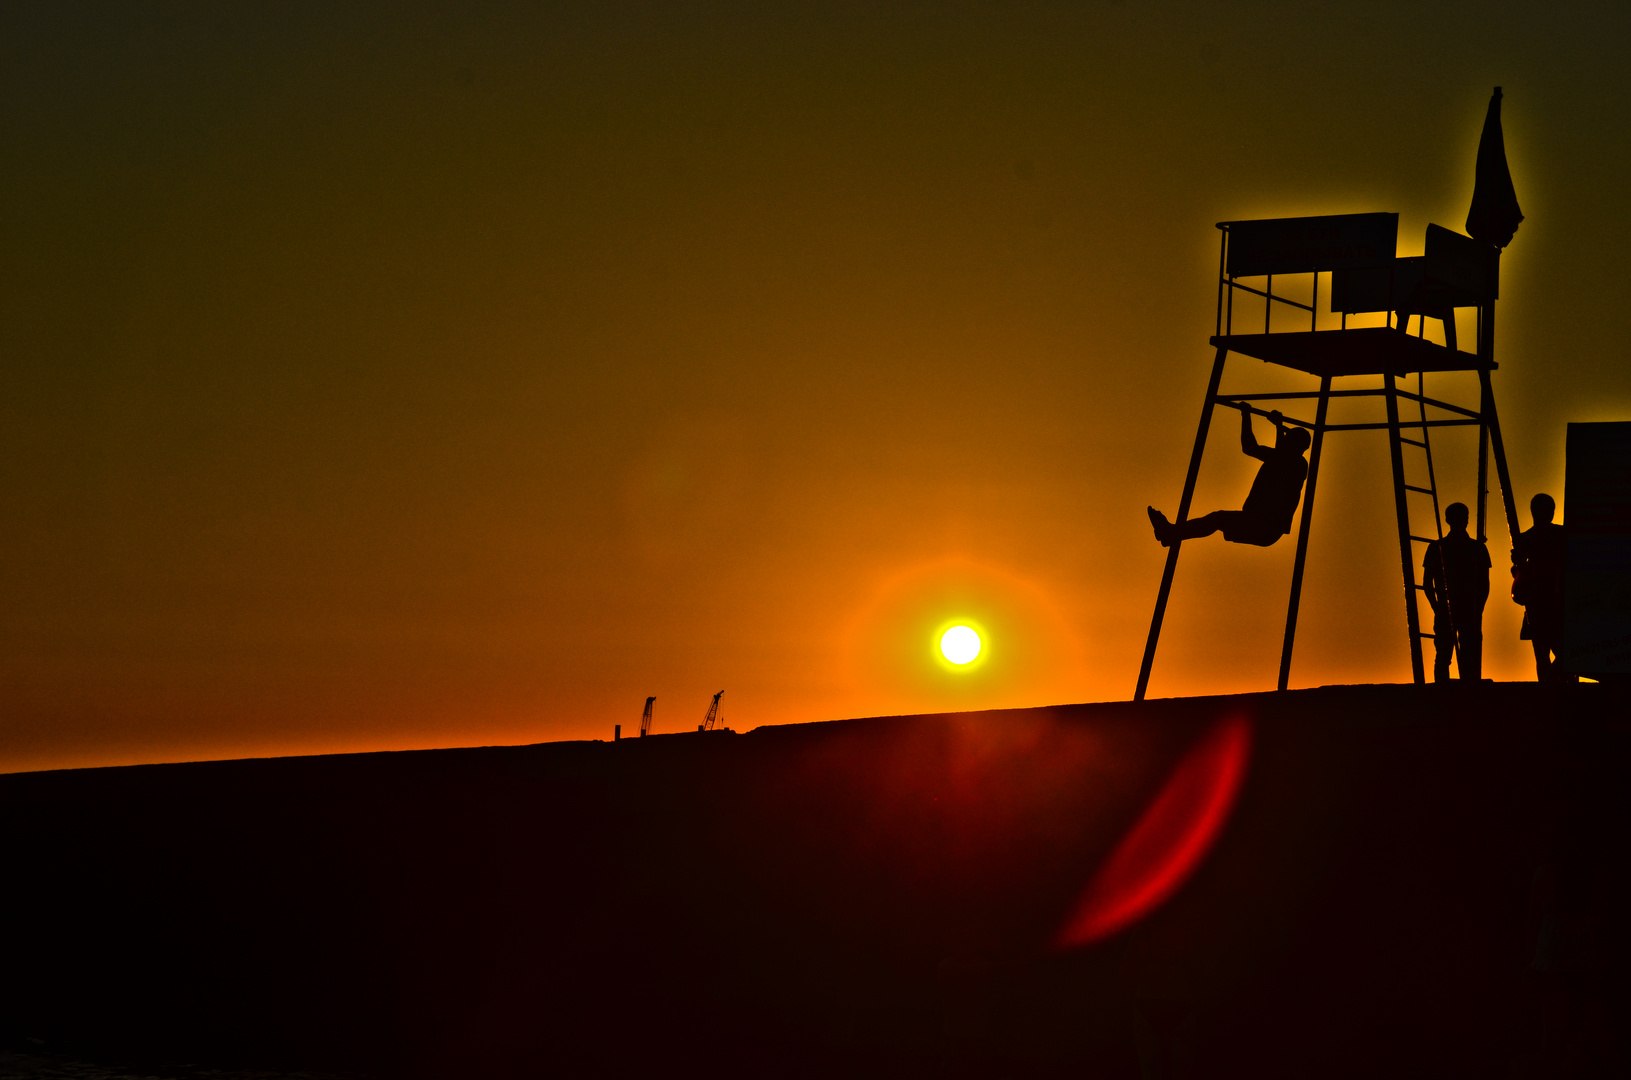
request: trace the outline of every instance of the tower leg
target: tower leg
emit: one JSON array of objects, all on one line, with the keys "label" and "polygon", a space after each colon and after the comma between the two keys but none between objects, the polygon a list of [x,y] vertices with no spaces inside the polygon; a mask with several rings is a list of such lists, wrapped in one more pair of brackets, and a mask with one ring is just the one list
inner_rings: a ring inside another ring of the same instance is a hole
[{"label": "tower leg", "polygon": [[1310,452],[1308,473],[1304,494],[1279,673],[1278,689],[1287,690],[1290,666],[1293,649],[1313,506],[1331,386],[1331,376],[1322,377]]},{"label": "tower leg", "polygon": [[1521,531],[1493,395],[1490,373],[1487,369],[1480,371],[1481,393],[1480,413],[1489,434],[1490,445],[1493,451],[1504,510],[1509,532],[1509,547],[1515,547],[1517,537]]},{"label": "tower leg", "polygon": [[1393,478],[1409,641],[1414,682],[1421,685],[1425,680],[1416,596],[1416,586],[1409,528],[1407,494],[1402,455],[1401,432],[1395,377],[1388,372],[1383,377]]},{"label": "tower leg", "polygon": [[1491,288],[1479,310],[1478,329],[1478,355],[1482,363],[1479,375],[1481,396],[1480,411],[1482,426],[1487,430],[1495,461],[1509,533],[1510,547],[1515,547],[1517,537],[1521,532],[1493,395],[1490,370],[1494,363],[1495,299],[1493,284],[1498,276],[1500,252],[1492,249],[1490,267]]},{"label": "tower leg", "polygon": [[[1227,348],[1218,347],[1211,374],[1184,487],[1175,520],[1181,523],[1187,519],[1227,354]],[[1169,548],[1133,700],[1144,700],[1182,541],[1175,539]]]},{"label": "tower leg", "polygon": [[1479,443],[1477,470],[1477,538],[1480,542],[1487,542],[1487,513],[1489,446],[1489,427],[1484,415],[1486,402],[1480,401],[1480,412]]}]

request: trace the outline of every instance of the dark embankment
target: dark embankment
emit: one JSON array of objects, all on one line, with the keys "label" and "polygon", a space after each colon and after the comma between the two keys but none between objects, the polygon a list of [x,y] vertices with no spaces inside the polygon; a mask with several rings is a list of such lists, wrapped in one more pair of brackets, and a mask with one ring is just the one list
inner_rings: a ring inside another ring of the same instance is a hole
[{"label": "dark embankment", "polygon": [[[1518,1075],[1562,1061],[1613,1069],[1625,995],[1631,748],[1623,690],[1491,685],[1333,688],[1284,694],[869,720],[623,741],[86,770],[0,777],[0,821],[7,859],[0,1034],[106,1059],[307,1067],[388,1077],[735,1075],[1199,1076]],[[1197,740],[1225,714],[1252,716],[1252,750],[1244,787],[1215,845],[1174,898],[1125,932],[1073,952],[1048,948],[1085,886]]]}]

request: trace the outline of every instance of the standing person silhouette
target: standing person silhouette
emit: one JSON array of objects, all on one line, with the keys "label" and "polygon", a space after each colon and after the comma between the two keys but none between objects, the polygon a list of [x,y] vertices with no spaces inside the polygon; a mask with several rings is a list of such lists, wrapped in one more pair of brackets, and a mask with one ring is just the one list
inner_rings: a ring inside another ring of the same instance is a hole
[{"label": "standing person silhouette", "polygon": [[1554,523],[1555,501],[1548,495],[1540,492],[1531,499],[1532,527],[1519,535],[1514,554],[1512,597],[1526,609],[1520,638],[1530,640],[1535,656],[1537,679],[1542,682],[1554,681],[1561,673],[1554,668],[1560,650],[1563,633],[1563,593],[1565,546],[1565,527]]},{"label": "standing person silhouette", "polygon": [[1433,631],[1435,649],[1434,682],[1448,682],[1451,654],[1458,655],[1458,675],[1463,682],[1481,681],[1482,613],[1488,596],[1490,559],[1485,544],[1467,534],[1469,512],[1466,505],[1458,502],[1445,507],[1444,518],[1451,531],[1441,539],[1429,543],[1423,562],[1425,591],[1434,612]]},{"label": "standing person silhouette", "polygon": [[1308,467],[1303,455],[1311,443],[1308,432],[1300,427],[1285,427],[1280,411],[1267,413],[1277,432],[1274,448],[1263,448],[1253,436],[1251,406],[1243,402],[1237,404],[1242,416],[1241,443],[1243,453],[1264,461],[1240,511],[1216,511],[1199,518],[1173,523],[1152,506],[1147,511],[1156,536],[1163,546],[1171,546],[1172,542],[1207,536],[1221,529],[1227,541],[1266,547],[1290,532],[1292,519],[1299,503]]}]

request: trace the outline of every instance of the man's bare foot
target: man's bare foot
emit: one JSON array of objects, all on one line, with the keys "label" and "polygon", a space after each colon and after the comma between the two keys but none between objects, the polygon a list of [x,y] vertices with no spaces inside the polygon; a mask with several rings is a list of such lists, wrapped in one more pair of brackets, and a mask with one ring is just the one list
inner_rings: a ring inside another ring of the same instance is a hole
[{"label": "man's bare foot", "polygon": [[1148,515],[1154,531],[1155,536],[1164,547],[1170,546],[1172,526],[1163,513],[1152,507],[1147,507]]}]

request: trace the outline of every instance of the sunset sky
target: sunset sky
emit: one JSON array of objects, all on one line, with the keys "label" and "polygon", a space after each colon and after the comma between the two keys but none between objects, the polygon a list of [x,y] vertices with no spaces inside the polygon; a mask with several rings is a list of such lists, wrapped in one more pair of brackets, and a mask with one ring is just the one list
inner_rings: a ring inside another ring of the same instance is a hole
[{"label": "sunset sky", "polygon": [[[657,732],[695,728],[716,690],[731,728],[888,713],[1129,699],[1162,566],[1143,508],[1175,510],[1210,363],[1219,220],[1396,210],[1402,255],[1419,254],[1428,222],[1462,229],[1490,89],[1502,85],[1508,157],[1525,220],[1503,259],[1495,383],[1519,506],[1542,489],[1562,498],[1566,422],[1631,419],[1625,297],[1631,292],[1631,17],[1616,5],[1129,3],[989,4],[77,4],[54,0],[0,11],[0,578],[0,769],[611,737],[655,694]],[[1367,432],[1327,440],[1291,685],[1409,680],[1385,437]],[[1185,545],[1151,696],[1272,689],[1294,543],[1251,549],[1212,538]],[[1507,529],[1492,495],[1485,675],[1534,678],[1505,578]],[[1256,464],[1239,454],[1234,414],[1220,416],[1194,509],[1238,508]],[[1472,435],[1443,435],[1439,477],[1445,498],[1473,502]],[[981,663],[959,671],[935,659],[935,635],[955,620],[984,630]],[[1237,357],[1226,390],[1313,386]]]}]

